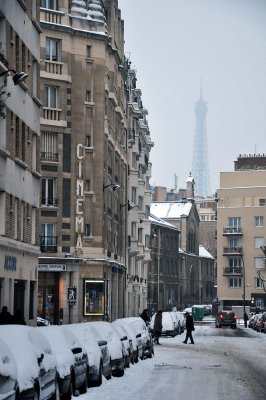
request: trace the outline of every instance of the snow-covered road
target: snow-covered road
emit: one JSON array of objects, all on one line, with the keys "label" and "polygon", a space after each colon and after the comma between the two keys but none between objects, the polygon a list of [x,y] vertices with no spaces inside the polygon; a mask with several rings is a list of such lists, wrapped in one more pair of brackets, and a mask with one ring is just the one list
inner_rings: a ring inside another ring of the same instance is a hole
[{"label": "snow-covered road", "polygon": [[80,400],[129,400],[133,399],[144,400],[162,399],[167,400],[255,400],[264,400],[266,396],[266,334],[257,333],[247,328],[241,327],[235,330],[227,328],[217,329],[213,326],[197,326],[194,335],[195,345],[183,344],[184,334],[173,338],[161,338],[162,346],[155,346],[155,357],[141,361],[127,369],[124,376],[120,378],[113,378],[109,381],[104,380],[101,387],[88,389],[87,394],[80,396]]}]

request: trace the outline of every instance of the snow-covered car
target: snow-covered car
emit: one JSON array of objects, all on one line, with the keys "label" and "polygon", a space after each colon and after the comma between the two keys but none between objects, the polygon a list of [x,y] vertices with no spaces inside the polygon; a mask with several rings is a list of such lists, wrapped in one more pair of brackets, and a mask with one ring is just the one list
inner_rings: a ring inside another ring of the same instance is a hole
[{"label": "snow-covered car", "polygon": [[135,330],[137,337],[141,340],[143,348],[143,353],[140,357],[142,360],[146,354],[147,357],[151,357],[154,353],[154,349],[152,336],[150,330],[145,323],[142,318],[138,317],[125,317],[127,318],[119,319],[119,320],[126,324],[130,324]]},{"label": "snow-covered car", "polygon": [[66,332],[70,332],[76,335],[85,348],[88,358],[88,373],[87,377],[89,386],[100,386],[102,383],[102,374],[106,379],[110,379],[112,375],[111,366],[110,355],[106,340],[100,339],[98,338],[98,334],[92,326],[90,322],[76,324],[62,325],[62,327]]},{"label": "snow-covered car", "polygon": [[121,326],[113,322],[112,325],[115,330],[120,338],[121,341],[123,342],[126,354],[125,355],[125,366],[127,369],[130,365],[133,359],[133,349],[132,340],[128,335],[124,328]]},{"label": "snow-covered car", "polygon": [[4,342],[0,338],[0,400],[16,400],[16,390],[17,386],[16,375],[16,362],[11,352]]},{"label": "snow-covered car", "polygon": [[136,364],[139,360],[139,345],[140,343],[141,351],[140,353],[142,356],[143,352],[143,347],[141,339],[141,334],[137,334],[135,329],[129,324],[127,324],[123,323],[123,319],[119,319],[112,322],[115,325],[117,325],[121,327],[125,332],[129,339],[130,339],[133,353],[132,362]]},{"label": "snow-covered car", "polygon": [[257,313],[259,314],[255,314],[253,328],[253,330],[259,331],[260,329],[260,322],[262,315],[262,313]]},{"label": "snow-covered car", "polygon": [[63,329],[59,326],[48,326],[44,328],[39,327],[35,328],[48,340],[56,359],[57,363],[57,369],[60,395],[67,399],[71,399],[72,395],[76,395],[78,391],[81,395],[87,392],[87,354],[84,350],[82,345],[72,333],[70,332],[66,335]]},{"label": "snow-covered car", "polygon": [[[167,312],[162,312],[162,328],[161,335],[168,336],[176,336],[177,332],[176,322],[173,315],[172,316],[172,312],[166,311]],[[150,327],[152,334],[153,332],[154,322],[156,314],[154,314],[151,319],[150,323]]]},{"label": "snow-covered car", "polygon": [[119,377],[124,375],[125,365],[125,359],[126,353],[123,342],[122,342],[114,329],[110,323],[105,321],[95,321],[87,323],[97,332],[98,340],[106,340],[110,355],[112,372],[112,376],[119,376]]},{"label": "snow-covered car", "polygon": [[175,326],[176,335],[178,335],[182,333],[181,318],[179,314],[175,311],[170,311],[170,314],[173,320],[174,320]]},{"label": "snow-covered car", "polygon": [[255,314],[253,314],[249,319],[248,323],[248,327],[252,329],[253,329],[254,324],[255,320]]},{"label": "snow-covered car", "polygon": [[59,386],[57,378],[56,360],[48,341],[40,333],[36,328],[22,325],[2,325],[0,328],[0,338],[7,348],[12,356],[12,362],[10,365],[12,372],[10,371],[13,379],[16,380],[17,386],[16,399],[39,400],[47,400],[51,398],[54,400],[59,400]]}]

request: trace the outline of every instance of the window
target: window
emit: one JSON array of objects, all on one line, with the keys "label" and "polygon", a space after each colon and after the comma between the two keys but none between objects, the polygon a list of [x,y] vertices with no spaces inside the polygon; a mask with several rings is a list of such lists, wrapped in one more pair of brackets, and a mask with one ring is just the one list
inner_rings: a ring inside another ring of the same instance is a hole
[{"label": "window", "polygon": [[229,281],[229,287],[232,288],[241,288],[242,284],[242,279],[240,278],[230,278]]},{"label": "window", "polygon": [[86,52],[86,56],[89,58],[91,58],[91,54],[92,46],[88,45],[87,44]]},{"label": "window", "polygon": [[137,191],[136,187],[132,187],[132,193],[131,200],[135,205],[137,202]]},{"label": "window", "polygon": [[242,265],[241,261],[241,257],[230,257],[229,260],[229,266],[232,267],[241,267]]},{"label": "window", "polygon": [[255,237],[254,240],[255,248],[258,249],[265,244],[264,237]]},{"label": "window", "polygon": [[50,160],[58,160],[57,145],[58,138],[57,133],[49,132],[42,132],[41,137],[41,155],[43,159]]},{"label": "window", "polygon": [[91,91],[90,90],[86,90],[86,102],[91,102],[92,100]]},{"label": "window", "polygon": [[137,230],[136,229],[136,222],[132,222],[131,225],[131,235],[132,239],[136,239]]},{"label": "window", "polygon": [[240,247],[239,239],[237,238],[229,238],[228,243],[229,243],[229,247],[232,249],[236,249]]},{"label": "window", "polygon": [[56,9],[56,0],[41,0],[41,7],[43,8],[52,9]]},{"label": "window", "polygon": [[258,276],[256,279],[256,283],[255,281],[256,285],[256,288],[263,288],[263,282]]},{"label": "window", "polygon": [[59,61],[59,40],[51,38],[46,38],[45,58],[46,60],[55,61]]},{"label": "window", "polygon": [[90,190],[91,192],[91,181],[89,180],[85,180],[85,191],[89,192]]},{"label": "window", "polygon": [[38,74],[37,65],[37,61],[35,60],[33,60],[32,77],[32,83],[33,87],[32,87],[33,92],[33,96],[36,97],[37,95],[37,80]]},{"label": "window", "polygon": [[263,227],[263,216],[255,216],[255,226],[258,227]]},{"label": "window", "polygon": [[263,199],[259,199],[259,206],[266,206],[266,200],[264,197]]},{"label": "window", "polygon": [[239,217],[229,217],[228,219],[229,227],[233,227],[237,228],[241,227],[241,218]]},{"label": "window", "polygon": [[91,225],[89,224],[85,224],[85,236],[90,236],[91,234]]},{"label": "window", "polygon": [[56,229],[56,225],[52,223],[48,223],[46,224],[41,224],[41,251],[48,252],[56,252],[57,250],[57,238],[55,235]]},{"label": "window", "polygon": [[41,204],[44,205],[49,206],[53,206],[57,205],[57,200],[55,197],[55,179],[53,178],[42,178],[42,191]]},{"label": "window", "polygon": [[49,86],[45,86],[44,88],[45,94],[44,103],[45,107],[50,108],[58,108],[58,87]]},{"label": "window", "polygon": [[86,135],[85,142],[85,146],[87,147],[91,147],[91,136],[90,135]]},{"label": "window", "polygon": [[254,260],[255,268],[259,269],[260,268],[264,268],[265,266],[265,261],[264,257],[255,257]]},{"label": "window", "polygon": [[36,209],[34,208],[32,208],[31,225],[31,244],[35,245],[36,243]]}]

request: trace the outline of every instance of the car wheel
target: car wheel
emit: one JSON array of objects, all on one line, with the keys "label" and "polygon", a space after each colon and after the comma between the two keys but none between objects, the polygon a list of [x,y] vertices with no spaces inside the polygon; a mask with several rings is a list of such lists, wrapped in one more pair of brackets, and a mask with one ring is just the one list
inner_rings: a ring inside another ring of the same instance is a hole
[{"label": "car wheel", "polygon": [[102,380],[103,368],[102,363],[100,363],[98,377],[99,378],[95,381],[94,386],[98,387],[101,386],[102,382]]},{"label": "car wheel", "polygon": [[111,364],[111,360],[110,358],[109,367],[109,372],[106,378],[108,380],[112,378],[112,369]]},{"label": "car wheel", "polygon": [[88,388],[87,383],[87,378],[82,385],[78,388],[80,394],[85,394],[87,391],[87,386]]}]

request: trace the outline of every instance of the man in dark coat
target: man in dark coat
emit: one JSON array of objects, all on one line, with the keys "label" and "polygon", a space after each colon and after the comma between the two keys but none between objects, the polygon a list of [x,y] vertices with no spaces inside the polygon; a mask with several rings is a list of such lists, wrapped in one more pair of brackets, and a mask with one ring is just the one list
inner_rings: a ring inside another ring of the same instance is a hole
[{"label": "man in dark coat", "polygon": [[160,335],[161,337],[162,325],[162,312],[160,309],[156,314],[155,316],[153,329],[154,341],[156,343],[159,345],[160,345],[159,340]]},{"label": "man in dark coat", "polygon": [[247,313],[246,312],[245,310],[244,315],[244,326],[247,327],[247,325],[249,318]]},{"label": "man in dark coat", "polygon": [[194,341],[192,335],[192,331],[194,331],[194,321],[192,315],[190,315],[187,311],[184,315],[186,318],[186,337],[183,343],[187,344],[188,338],[190,339],[190,343],[193,344],[194,344]]},{"label": "man in dark coat", "polygon": [[13,317],[8,311],[8,307],[3,305],[2,310],[0,314],[0,325],[8,324],[12,324],[13,322]]}]

